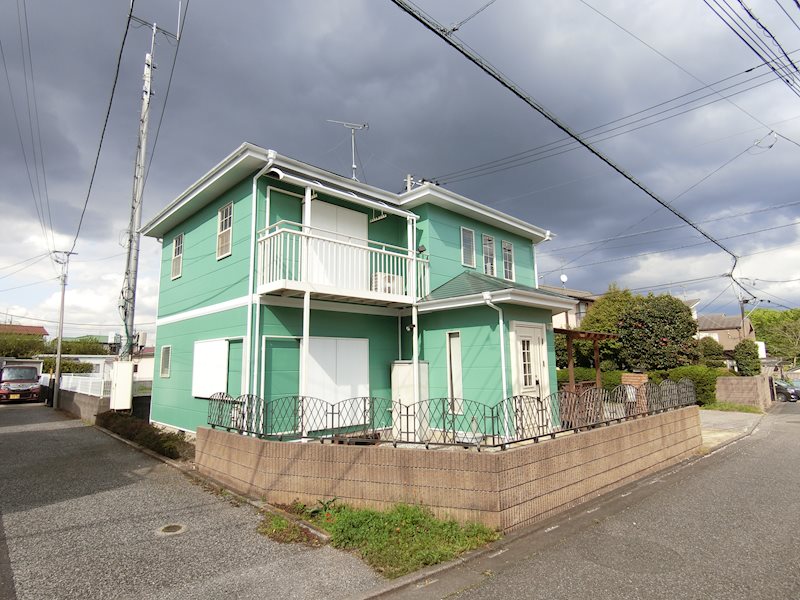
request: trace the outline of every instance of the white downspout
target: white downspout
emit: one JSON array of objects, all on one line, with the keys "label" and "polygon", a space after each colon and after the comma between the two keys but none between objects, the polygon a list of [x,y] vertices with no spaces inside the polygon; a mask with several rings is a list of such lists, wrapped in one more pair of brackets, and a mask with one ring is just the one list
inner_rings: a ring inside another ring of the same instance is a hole
[{"label": "white downspout", "polygon": [[414,220],[410,216],[407,220],[407,239],[409,267],[408,272],[408,292],[411,297],[412,307],[412,378],[414,394],[414,404],[420,402],[419,354],[418,331],[418,316],[416,282],[416,258],[415,254],[416,242],[416,229]]},{"label": "white downspout", "polygon": [[508,398],[507,388],[506,365],[505,339],[504,328],[504,317],[502,309],[491,302],[491,292],[483,292],[483,297],[485,304],[498,312],[498,320],[500,336],[501,379],[502,380],[504,435],[506,443],[509,441],[509,422],[508,405],[505,399]]},{"label": "white downspout", "polygon": [[[300,383],[299,396],[307,395],[308,368],[310,352],[310,292],[307,288],[304,293],[303,302],[302,339]],[[306,187],[304,192],[303,211],[303,230],[306,234],[310,231],[311,221],[311,209],[312,191],[311,187]],[[304,235],[303,240],[302,279],[305,285],[308,285],[308,268],[309,254],[308,235]],[[301,434],[304,439],[307,433],[305,420],[301,425]]]},{"label": "white downspout", "polygon": [[247,332],[246,336],[247,342],[245,349],[246,354],[243,358],[244,365],[245,394],[249,394],[254,385],[252,363],[252,357],[256,354],[253,350],[253,298],[255,294],[255,255],[257,247],[257,183],[260,178],[271,169],[274,162],[274,155],[269,154],[265,166],[255,174],[252,179],[251,226],[251,237],[249,267],[248,290]]}]

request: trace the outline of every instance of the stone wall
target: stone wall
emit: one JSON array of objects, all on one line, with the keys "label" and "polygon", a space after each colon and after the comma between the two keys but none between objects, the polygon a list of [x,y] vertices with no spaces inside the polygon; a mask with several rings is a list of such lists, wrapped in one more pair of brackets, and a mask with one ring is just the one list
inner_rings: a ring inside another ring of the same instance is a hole
[{"label": "stone wall", "polygon": [[749,377],[718,377],[716,383],[716,401],[756,406],[766,411],[772,404],[770,385],[768,377],[764,375]]},{"label": "stone wall", "polygon": [[496,529],[506,531],[536,522],[648,474],[667,467],[695,453],[702,444],[698,408],[693,406],[506,450],[477,452],[459,448],[430,450],[416,448],[275,442],[204,428],[198,428],[196,460],[199,472],[242,494],[266,498],[269,503],[287,504],[296,499],[311,505],[324,498],[338,498],[341,502],[360,507],[387,508],[396,503],[427,505],[437,516],[466,521],[477,521]]},{"label": "stone wall", "polygon": [[59,393],[58,408],[94,425],[96,415],[102,412],[109,410],[110,404],[110,398],[106,397],[104,398],[92,396],[70,391],[60,390]]}]

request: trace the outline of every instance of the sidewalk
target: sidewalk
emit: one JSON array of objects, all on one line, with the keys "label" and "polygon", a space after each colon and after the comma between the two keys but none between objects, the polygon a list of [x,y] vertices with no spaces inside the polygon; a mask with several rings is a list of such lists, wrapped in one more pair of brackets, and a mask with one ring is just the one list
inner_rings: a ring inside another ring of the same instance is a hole
[{"label": "sidewalk", "polygon": [[[209,493],[175,469],[153,459],[86,425],[41,405],[1,405],[0,410],[0,580],[0,599],[108,598],[150,600],[194,598],[314,598],[338,597],[372,588],[384,581],[355,556],[327,547],[313,549],[304,546],[279,544],[255,532],[260,517],[250,505],[235,505],[224,495]],[[160,529],[172,524],[185,526],[183,533],[165,536]]]},{"label": "sidewalk", "polygon": [[751,433],[758,426],[765,414],[742,413],[708,410],[700,410],[700,415],[703,444],[706,449],[713,450],[742,436]]}]

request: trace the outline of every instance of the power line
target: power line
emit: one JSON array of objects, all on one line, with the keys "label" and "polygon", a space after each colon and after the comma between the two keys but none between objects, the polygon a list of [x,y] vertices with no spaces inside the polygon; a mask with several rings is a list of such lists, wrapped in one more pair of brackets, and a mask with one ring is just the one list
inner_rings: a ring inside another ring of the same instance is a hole
[{"label": "power line", "polygon": [[0,267],[0,271],[12,268],[17,266],[34,260],[38,258],[41,258],[47,255],[49,253],[43,253],[23,260],[13,264]]},{"label": "power line", "polygon": [[130,7],[122,40],[118,53],[111,93],[101,132],[100,139],[92,170],[88,188],[74,239],[71,248],[70,252],[74,251],[79,236],[91,193],[97,169],[114,97],[119,75],[122,57],[125,44],[130,27],[131,20],[134,8],[135,0],[131,0]]},{"label": "power line", "polygon": [[[0,279],[4,279],[12,276],[13,275],[33,266],[34,265],[42,261],[46,257],[50,256],[49,252],[41,255],[35,260],[10,273],[0,276]],[[27,260],[22,262],[28,262]]]},{"label": "power line", "polygon": [[497,0],[489,0],[489,1],[469,15],[469,16],[455,24],[450,27],[447,31],[451,34],[459,29],[465,24],[480,13],[493,4]]},{"label": "power line", "polygon": [[[25,315],[19,315],[10,313],[3,311],[1,314],[14,318],[23,319],[46,323],[58,323],[58,320],[47,319]],[[101,327],[108,328],[118,328],[119,324],[80,323],[68,322],[64,321],[64,324],[78,327],[79,328]],[[156,325],[155,321],[151,322],[142,322],[138,325]]]},{"label": "power line", "polygon": [[568,127],[487,61],[452,34],[447,34],[445,29],[436,21],[413,4],[404,0],[390,0],[437,35],[492,78],[565,133],[577,141],[592,154],[598,158],[637,188],[677,217],[687,223],[710,242],[729,255],[735,260],[737,256],[704,230],[692,222],[679,211],[663,200],[601,152],[596,149]]},{"label": "power line", "polygon": [[647,286],[643,286],[636,288],[628,288],[629,291],[634,292],[634,291],[651,290],[666,287],[679,286],[695,283],[700,283],[716,279],[728,277],[727,273],[714,275],[709,276],[666,283]]},{"label": "power line", "polygon": [[714,299],[708,302],[698,309],[698,312],[707,308],[712,305],[727,291],[733,287],[733,282],[730,282]]},{"label": "power line", "polygon": [[34,282],[13,287],[4,289],[0,289],[0,293],[12,291],[28,287],[39,285],[45,283],[51,282],[57,280],[57,278],[51,278]]}]

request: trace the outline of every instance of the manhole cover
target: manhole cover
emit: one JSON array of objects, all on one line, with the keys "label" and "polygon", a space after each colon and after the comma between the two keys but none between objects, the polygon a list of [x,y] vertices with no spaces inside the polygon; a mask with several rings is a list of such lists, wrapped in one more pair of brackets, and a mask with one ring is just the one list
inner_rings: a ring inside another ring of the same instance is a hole
[{"label": "manhole cover", "polygon": [[157,534],[166,536],[177,535],[186,531],[186,526],[179,524],[170,524],[160,528],[157,532]]}]

